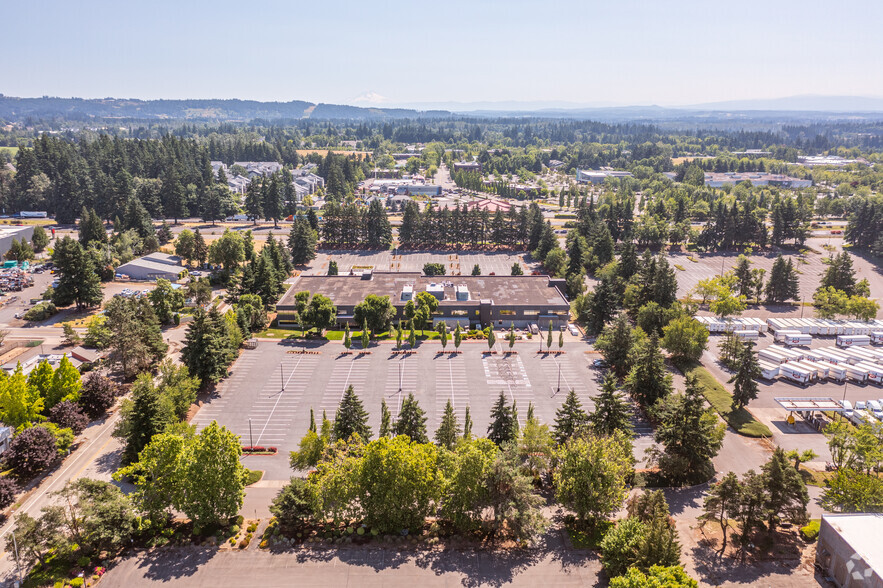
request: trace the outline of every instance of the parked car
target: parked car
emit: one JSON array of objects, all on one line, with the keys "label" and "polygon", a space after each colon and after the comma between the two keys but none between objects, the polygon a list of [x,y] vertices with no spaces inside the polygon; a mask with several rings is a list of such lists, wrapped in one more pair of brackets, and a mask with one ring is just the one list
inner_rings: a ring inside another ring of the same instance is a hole
[{"label": "parked car", "polygon": [[592,365],[595,368],[604,368],[608,367],[608,365],[606,361],[602,359],[597,359],[593,360]]},{"label": "parked car", "polygon": [[574,336],[579,336],[579,331],[576,326],[572,324],[568,326],[569,332]]}]

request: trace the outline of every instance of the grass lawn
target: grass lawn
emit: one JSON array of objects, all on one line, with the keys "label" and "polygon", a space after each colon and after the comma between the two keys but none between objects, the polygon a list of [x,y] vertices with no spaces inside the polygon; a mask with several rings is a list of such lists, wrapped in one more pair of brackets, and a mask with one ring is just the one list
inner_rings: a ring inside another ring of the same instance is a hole
[{"label": "grass lawn", "polygon": [[254,470],[246,469],[246,486],[249,486],[261,480],[263,476],[264,472],[260,470]]},{"label": "grass lawn", "polygon": [[565,524],[568,535],[574,548],[585,549],[598,549],[601,541],[609,530],[616,525],[611,521],[602,521],[590,528],[585,527],[573,519],[569,519]]},{"label": "grass lawn", "polygon": [[799,472],[803,480],[806,485],[821,487],[825,487],[825,481],[833,477],[835,472],[826,472],[807,469],[801,464]]},{"label": "grass lawn", "polygon": [[772,433],[767,426],[755,419],[744,407],[738,410],[732,410],[732,396],[716,378],[705,368],[696,362],[676,366],[686,375],[693,374],[702,386],[705,398],[718,414],[739,434],[748,437],[771,437]]}]

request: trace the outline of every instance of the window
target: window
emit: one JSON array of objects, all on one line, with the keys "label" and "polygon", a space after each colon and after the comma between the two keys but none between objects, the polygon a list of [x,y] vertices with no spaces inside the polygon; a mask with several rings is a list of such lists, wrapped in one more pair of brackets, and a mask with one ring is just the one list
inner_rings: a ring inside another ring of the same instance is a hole
[{"label": "window", "polygon": [[517,313],[516,312],[515,310],[501,309],[499,312],[500,315],[505,316],[513,316]]},{"label": "window", "polygon": [[524,310],[523,313],[524,316],[537,316],[541,313],[540,312],[539,310]]},{"label": "window", "polygon": [[468,311],[466,310],[452,310],[450,316],[468,316]]}]

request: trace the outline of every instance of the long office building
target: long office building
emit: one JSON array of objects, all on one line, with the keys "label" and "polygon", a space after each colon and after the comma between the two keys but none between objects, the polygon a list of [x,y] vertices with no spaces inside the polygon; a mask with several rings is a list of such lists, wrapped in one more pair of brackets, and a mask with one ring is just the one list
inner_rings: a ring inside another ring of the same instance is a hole
[{"label": "long office building", "polygon": [[439,301],[438,309],[433,318],[433,326],[443,321],[450,326],[460,324],[462,328],[482,328],[492,325],[497,328],[507,328],[512,324],[521,329],[533,324],[546,328],[550,321],[556,329],[568,321],[570,305],[563,293],[564,281],[542,276],[425,276],[417,272],[365,272],[354,275],[324,276],[299,276],[276,306],[279,324],[296,323],[295,294],[302,291],[322,294],[330,298],[337,308],[337,325],[353,324],[354,308],[370,294],[388,296],[396,310],[396,321],[404,317],[404,308],[410,300],[416,304],[417,293],[426,291]]}]

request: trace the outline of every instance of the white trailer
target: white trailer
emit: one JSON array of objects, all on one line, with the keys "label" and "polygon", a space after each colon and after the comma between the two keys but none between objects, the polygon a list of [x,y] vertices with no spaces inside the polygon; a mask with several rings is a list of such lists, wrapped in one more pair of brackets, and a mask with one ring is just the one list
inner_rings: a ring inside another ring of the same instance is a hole
[{"label": "white trailer", "polygon": [[759,338],[759,333],[755,330],[733,330],[733,335],[741,341],[757,341]]},{"label": "white trailer", "polygon": [[883,331],[871,331],[869,335],[873,344],[883,344]]},{"label": "white trailer", "polygon": [[819,361],[818,364],[826,367],[828,371],[828,379],[840,382],[846,381],[847,373],[847,369],[843,365],[839,365],[824,361]]},{"label": "white trailer", "polygon": [[859,383],[863,383],[867,382],[868,378],[868,374],[867,370],[857,366],[853,365],[846,365],[847,376],[849,379]]},{"label": "white trailer", "polygon": [[869,346],[871,341],[870,337],[867,335],[839,335],[835,344],[839,347],[845,348],[853,346]]},{"label": "white trailer", "polygon": [[812,336],[807,334],[789,334],[785,336],[783,341],[785,345],[792,346],[807,346],[811,345],[812,341]]},{"label": "white trailer", "polygon": [[883,384],[883,366],[865,362],[861,362],[855,366],[868,372],[868,381],[879,385]]},{"label": "white trailer", "polygon": [[771,332],[775,332],[777,330],[788,330],[789,328],[784,323],[782,319],[776,318],[767,319],[768,330]]},{"label": "white trailer", "polygon": [[849,326],[852,326],[854,335],[869,335],[872,328],[870,324],[861,322],[851,322]]},{"label": "white trailer", "polygon": [[761,360],[759,360],[758,364],[761,370],[761,375],[764,379],[769,380],[773,380],[778,376],[780,369],[780,365]]},{"label": "white trailer", "polygon": [[828,379],[828,368],[820,363],[813,361],[805,359],[797,363],[800,365],[815,370],[818,379]]},{"label": "white trailer", "polygon": [[769,349],[786,356],[791,358],[795,361],[798,361],[803,358],[803,354],[801,351],[779,345],[772,345],[767,348]]},{"label": "white trailer", "polygon": [[793,359],[788,356],[786,356],[775,351],[768,349],[763,349],[758,352],[758,357],[766,360],[770,362],[770,363],[781,364]]},{"label": "white trailer", "polygon": [[781,376],[802,385],[808,384],[811,378],[811,373],[808,369],[791,362],[787,362],[780,365],[780,376]]},{"label": "white trailer", "polygon": [[787,335],[801,335],[800,331],[793,329],[777,329],[773,331],[774,341],[779,342],[783,341]]}]

